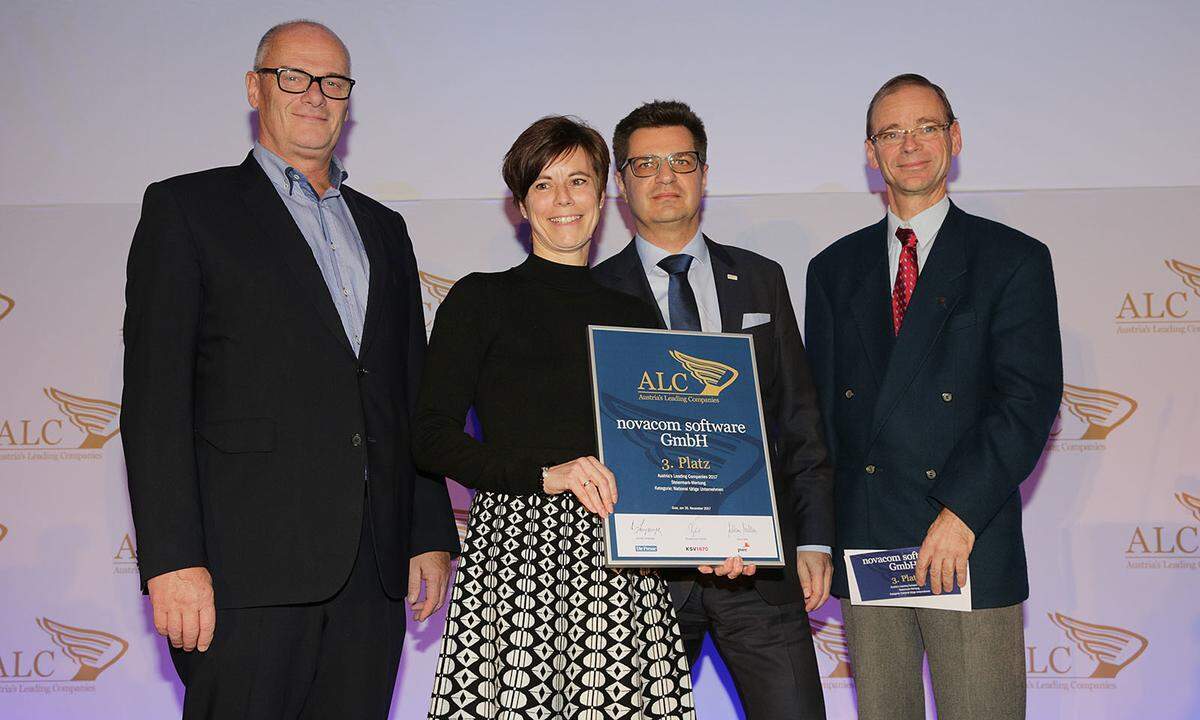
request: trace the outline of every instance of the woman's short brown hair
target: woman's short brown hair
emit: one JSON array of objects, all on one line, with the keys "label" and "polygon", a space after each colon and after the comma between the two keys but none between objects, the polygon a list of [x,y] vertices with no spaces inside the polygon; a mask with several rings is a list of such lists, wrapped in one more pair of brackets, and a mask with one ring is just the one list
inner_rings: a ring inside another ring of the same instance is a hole
[{"label": "woman's short brown hair", "polygon": [[502,169],[503,178],[512,194],[514,204],[520,207],[529,190],[547,165],[569,154],[578,147],[589,157],[596,176],[596,191],[598,196],[605,189],[610,162],[609,152],[604,140],[600,134],[578,118],[571,116],[547,116],[536,121],[520,134],[504,157]]}]

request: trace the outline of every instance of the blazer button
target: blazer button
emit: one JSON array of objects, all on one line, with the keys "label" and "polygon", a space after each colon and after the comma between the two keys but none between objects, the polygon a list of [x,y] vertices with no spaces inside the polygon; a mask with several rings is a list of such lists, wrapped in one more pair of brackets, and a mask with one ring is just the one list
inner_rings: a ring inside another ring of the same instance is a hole
[{"label": "blazer button", "polygon": [[934,479],[938,476],[934,469],[929,469],[925,472],[928,479]]},{"label": "blazer button", "polygon": [[370,373],[366,368],[359,366],[356,370],[357,375],[361,377]]},{"label": "blazer button", "polygon": [[872,464],[865,467],[865,472],[870,475],[875,474],[877,467]]},{"label": "blazer button", "polygon": [[362,445],[363,441],[362,434],[356,433],[351,437],[351,442],[354,447],[358,447]]},{"label": "blazer button", "polygon": [[846,399],[852,399],[854,396],[854,392],[853,390],[849,388],[845,390],[844,395]]},{"label": "blazer button", "polygon": [[943,392],[941,395],[941,399],[945,402],[951,402],[953,399],[953,394],[949,392]]}]

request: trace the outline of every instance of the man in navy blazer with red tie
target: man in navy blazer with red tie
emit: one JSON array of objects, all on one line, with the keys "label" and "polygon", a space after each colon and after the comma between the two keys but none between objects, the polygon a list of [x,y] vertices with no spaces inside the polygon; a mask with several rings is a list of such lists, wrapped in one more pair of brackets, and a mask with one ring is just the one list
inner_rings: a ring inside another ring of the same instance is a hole
[{"label": "man in navy blazer with red tie", "polygon": [[[1045,245],[1007,226],[962,212],[947,196],[946,175],[962,144],[961,131],[943,90],[922,76],[908,74],[891,79],[877,92],[868,109],[866,155],[887,184],[887,217],[836,242],[813,259],[808,270],[805,337],[835,469],[835,541],[833,594],[841,598],[856,683],[859,718],[924,719],[922,659],[928,656],[939,718],[1024,718],[1025,693],[1022,603],[1028,596],[1019,487],[1038,462],[1060,402],[1062,379],[1061,343],[1050,253]],[[970,578],[972,612],[851,605],[842,552],[847,549],[890,549],[920,546],[916,580],[940,594]]]}]

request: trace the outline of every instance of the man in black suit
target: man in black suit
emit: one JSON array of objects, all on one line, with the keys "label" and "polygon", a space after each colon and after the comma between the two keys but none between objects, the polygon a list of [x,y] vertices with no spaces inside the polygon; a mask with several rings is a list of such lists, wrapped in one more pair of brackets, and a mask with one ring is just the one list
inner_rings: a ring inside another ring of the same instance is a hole
[{"label": "man in black suit", "polygon": [[693,664],[699,655],[705,634],[710,633],[736,684],[747,718],[767,720],[826,717],[807,613],[828,599],[831,575],[829,547],[832,542],[832,476],[822,438],[815,391],[781,265],[748,250],[716,243],[700,233],[700,208],[707,177],[707,141],[703,123],[685,103],[659,100],[637,108],[618,124],[613,137],[617,185],[632,214],[638,235],[620,252],[594,269],[598,282],[644,299],[657,309],[662,328],[745,333],[753,335],[777,496],[782,538],[788,560],[785,568],[757,570],[734,558],[702,575],[682,571],[667,574],[686,649]]},{"label": "man in black suit", "polygon": [[[887,186],[888,212],[884,219],[837,241],[812,260],[807,277],[806,335],[836,473],[836,558],[846,549],[889,549],[919,546],[916,580],[940,594],[969,579],[973,611],[842,605],[856,682],[859,718],[898,720],[925,718],[921,659],[928,656],[939,718],[1024,718],[1025,690],[1022,602],[1028,595],[1019,487],[1038,462],[1060,402],[1062,383],[1061,346],[1051,260],[1047,246],[1011,228],[962,212],[947,197],[946,180],[952,157],[961,150],[961,131],[943,90],[922,76],[909,74],[893,78],[877,92],[868,109],[865,148],[870,166],[881,171]],[[843,562],[835,562],[833,594],[847,599],[849,591]]]},{"label": "man in black suit", "polygon": [[242,164],[173,178],[148,187],[128,260],[122,429],[143,586],[150,595],[156,629],[170,640],[172,658],[187,689],[183,716],[212,718],[387,717],[404,634],[406,594],[416,620],[428,618],[444,601],[450,557],[459,547],[445,484],[414,472],[408,426],[426,341],[415,261],[402,217],[343,184],[345,173],[333,153],[345,120],[351,81],[349,55],[340,39],[323,25],[300,20],[272,28],[263,38],[246,81],[249,103],[258,111],[259,141]]}]

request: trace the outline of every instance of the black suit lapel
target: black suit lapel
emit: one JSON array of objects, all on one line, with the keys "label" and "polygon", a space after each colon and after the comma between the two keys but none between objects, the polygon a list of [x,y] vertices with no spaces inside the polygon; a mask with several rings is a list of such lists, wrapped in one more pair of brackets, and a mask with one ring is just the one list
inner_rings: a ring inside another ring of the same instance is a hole
[{"label": "black suit lapel", "polygon": [[639,298],[649,304],[653,309],[660,328],[668,328],[652,292],[636,247],[636,241],[632,239],[623,250],[613,257],[614,289]]},{"label": "black suit lapel", "polygon": [[961,211],[952,205],[920,274],[902,324],[901,331],[895,342],[875,409],[872,431],[872,440],[881,429],[897,403],[920,369],[938,337],[944,324],[962,297],[962,280],[966,272],[965,241],[960,228]]},{"label": "black suit lapel", "polygon": [[282,258],[294,278],[302,296],[311,304],[318,316],[347,352],[353,355],[353,350],[349,342],[327,286],[312,251],[274,187],[251,153],[238,169],[242,186],[240,195],[250,214],[256,221],[271,254]]},{"label": "black suit lapel", "polygon": [[740,278],[739,270],[731,255],[722,247],[704,235],[704,240],[708,248],[715,284],[721,320],[721,332],[742,333],[742,315],[750,305],[749,298],[750,278]]},{"label": "black suit lapel", "polygon": [[386,253],[383,246],[383,233],[374,215],[365,205],[357,192],[350,188],[343,187],[342,192],[363,243],[369,263],[369,276],[368,297],[363,332],[360,344],[359,357],[364,357],[375,334],[374,330],[377,325],[381,309],[387,300],[382,294],[390,271],[386,262]]},{"label": "black suit lapel", "polygon": [[868,359],[877,383],[882,383],[888,364],[893,330],[891,316],[890,285],[886,245],[887,217],[868,231],[869,241],[859,252],[857,280],[858,286],[851,298],[851,309]]}]

